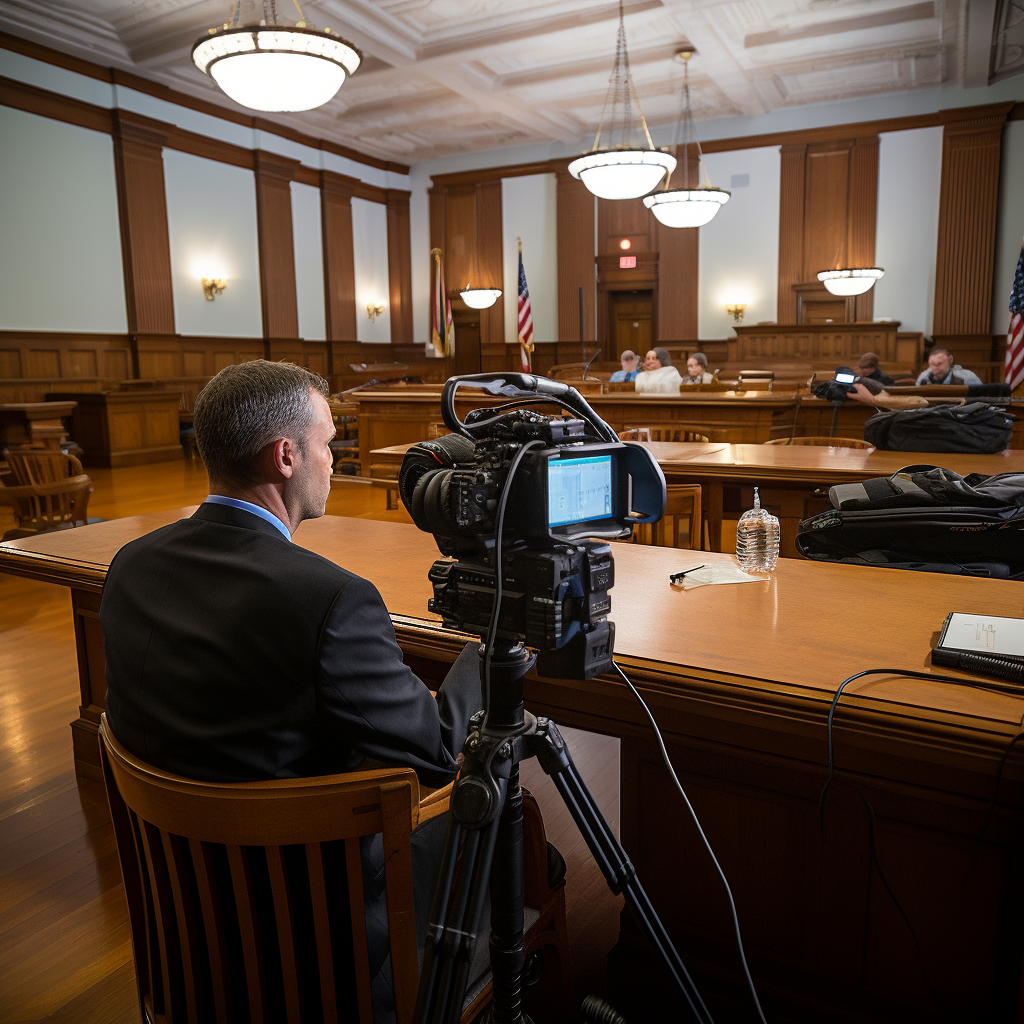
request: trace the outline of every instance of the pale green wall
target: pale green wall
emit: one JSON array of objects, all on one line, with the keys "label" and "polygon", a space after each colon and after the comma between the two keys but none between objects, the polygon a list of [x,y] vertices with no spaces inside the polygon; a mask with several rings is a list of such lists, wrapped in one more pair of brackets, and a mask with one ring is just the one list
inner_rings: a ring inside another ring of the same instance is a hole
[{"label": "pale green wall", "polygon": [[127,325],[112,140],[110,136],[6,107],[0,107],[0,296],[0,329],[49,331],[126,332]]}]

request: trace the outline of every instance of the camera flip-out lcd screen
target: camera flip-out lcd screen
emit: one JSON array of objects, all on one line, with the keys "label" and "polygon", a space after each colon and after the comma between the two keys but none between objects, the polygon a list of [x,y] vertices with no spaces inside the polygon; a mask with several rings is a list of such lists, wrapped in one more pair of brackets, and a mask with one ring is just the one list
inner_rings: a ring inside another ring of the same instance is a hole
[{"label": "camera flip-out lcd screen", "polygon": [[605,455],[575,459],[551,459],[548,464],[548,526],[553,527],[613,517],[612,470],[612,456]]}]

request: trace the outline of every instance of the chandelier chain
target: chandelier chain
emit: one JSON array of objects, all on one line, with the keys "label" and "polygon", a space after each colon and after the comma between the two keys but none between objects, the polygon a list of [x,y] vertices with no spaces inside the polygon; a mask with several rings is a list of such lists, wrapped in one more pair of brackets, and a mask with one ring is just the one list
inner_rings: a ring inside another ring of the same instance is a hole
[{"label": "chandelier chain", "polygon": [[[624,21],[624,0],[619,0],[619,24],[617,34],[616,52],[602,113],[592,149],[596,151],[602,147],[602,136],[606,134],[610,136],[603,148],[632,148],[631,138],[636,130],[633,108],[635,104],[639,122],[649,150],[655,148],[640,106],[639,97],[631,73]],[[610,128],[605,132],[606,120]]]}]

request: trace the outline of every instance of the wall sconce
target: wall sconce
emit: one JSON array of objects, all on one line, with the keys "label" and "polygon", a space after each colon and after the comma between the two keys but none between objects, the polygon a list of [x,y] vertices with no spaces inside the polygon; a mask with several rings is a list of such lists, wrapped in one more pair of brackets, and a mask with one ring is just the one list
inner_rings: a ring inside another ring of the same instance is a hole
[{"label": "wall sconce", "polygon": [[204,277],[201,279],[204,295],[208,301],[213,301],[216,295],[221,294],[226,287],[229,279],[223,278],[208,278]]},{"label": "wall sconce", "polygon": [[371,301],[366,303],[366,308],[369,320],[373,323],[376,319],[376,318],[383,314],[385,307],[383,303],[375,303]]},{"label": "wall sconce", "polygon": [[734,323],[738,323],[742,322],[744,314],[746,308],[746,304],[726,304],[725,306],[726,312],[732,316]]}]

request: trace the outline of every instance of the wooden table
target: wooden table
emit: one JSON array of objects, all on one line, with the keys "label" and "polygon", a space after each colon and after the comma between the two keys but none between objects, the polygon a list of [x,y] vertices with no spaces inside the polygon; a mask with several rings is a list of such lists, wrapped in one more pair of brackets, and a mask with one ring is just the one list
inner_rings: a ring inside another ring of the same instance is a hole
[{"label": "wooden table", "polygon": [[[941,466],[964,476],[971,473],[992,474],[1024,471],[1024,449],[989,455],[953,453],[915,453],[794,445],[732,444],[698,442],[655,442],[642,444],[653,453],[669,483],[699,483],[702,488],[702,506],[707,510],[709,543],[712,551],[721,551],[726,487],[744,487],[740,500],[744,508],[753,507],[752,486],[759,486],[762,504],[780,518],[783,556],[796,557],[795,541],[798,521],[830,506],[825,498],[814,498],[814,492],[819,488],[891,475],[908,466],[924,464]],[[385,486],[396,479],[409,443],[374,450],[370,454],[370,477]]]},{"label": "wooden table", "polygon": [[183,459],[183,451],[180,441],[179,411],[180,391],[149,387],[145,389],[74,394],[54,393],[46,397],[55,400],[75,399],[78,404],[74,417],[74,436],[85,452],[82,462],[86,466],[117,467]]},{"label": "wooden table", "polygon": [[[587,400],[599,415],[617,431],[638,426],[665,427],[700,431],[714,441],[758,443],[791,435],[798,397],[792,392],[751,392],[687,393],[676,395],[645,395],[632,392],[586,395]],[[349,398],[357,403],[361,469],[363,475],[370,475],[371,452],[375,449],[427,439],[442,420],[439,386],[367,390],[352,393]],[[466,391],[457,397],[456,411],[462,418],[471,409],[502,404],[503,400]],[[540,412],[561,413],[556,406],[541,406]]]},{"label": "wooden table", "polygon": [[76,401],[51,401],[28,403],[0,403],[0,451],[9,445],[41,444],[48,448],[58,449],[61,441],[66,440],[68,436],[67,421],[72,417],[77,405]]},{"label": "wooden table", "polygon": [[[733,887],[753,974],[773,1020],[937,1021],[946,1019],[929,994],[909,930],[886,893],[871,857],[867,804],[873,809],[874,852],[921,942],[924,969],[961,1020],[1018,1021],[1024,922],[1024,769],[1020,747],[1007,760],[990,822],[985,821],[1003,753],[1021,729],[1024,699],[960,685],[873,675],[848,686],[835,720],[836,777],[819,831],[818,797],[825,777],[827,708],[839,682],[855,672],[880,666],[929,672],[928,652],[947,611],[1024,616],[1024,594],[1018,583],[786,560],[767,582],[679,591],[668,586],[668,572],[730,556],[624,545],[616,549],[616,584],[611,596],[618,661],[638,685],[663,729],[671,756]],[[732,985],[731,1007],[748,1020],[723,891],[662,766],[642,713],[616,677],[579,681],[527,677],[528,706],[561,722],[621,737],[621,836],[646,888],[691,968],[713,995]],[[440,678],[465,641],[426,612],[427,570],[437,553],[430,537],[402,524],[327,517],[301,525],[296,541],[373,580],[383,595],[409,663],[428,681]],[[104,701],[102,637],[96,613],[106,568],[121,544],[192,511],[177,509],[0,545],[0,570],[71,587],[80,658],[83,716],[73,725],[77,768],[95,774],[96,722]],[[626,915],[609,964],[611,993],[634,1019],[679,1019],[662,999],[654,959]]]}]

